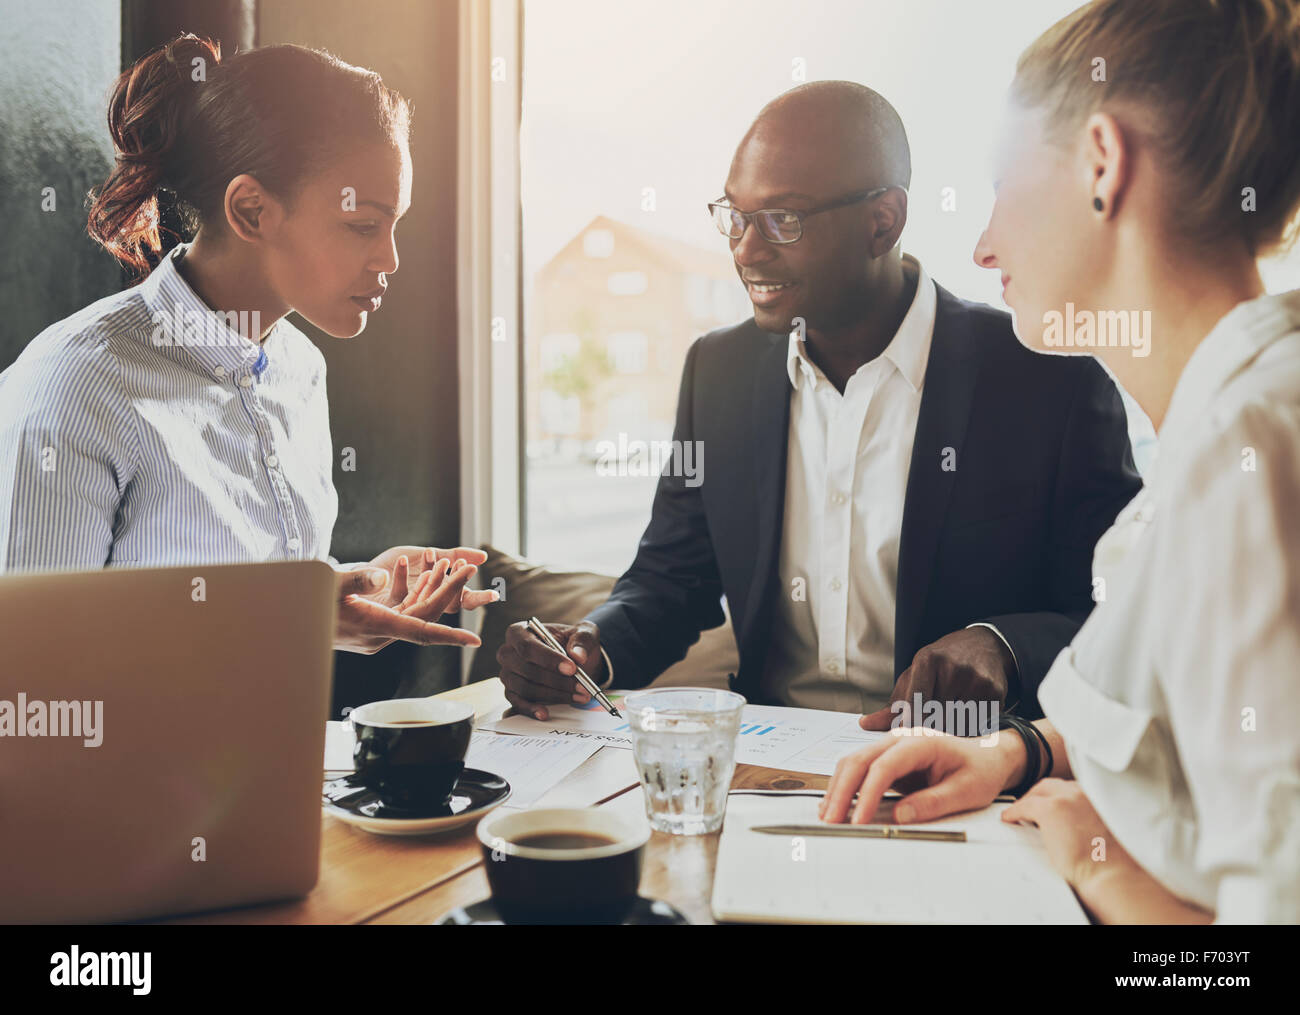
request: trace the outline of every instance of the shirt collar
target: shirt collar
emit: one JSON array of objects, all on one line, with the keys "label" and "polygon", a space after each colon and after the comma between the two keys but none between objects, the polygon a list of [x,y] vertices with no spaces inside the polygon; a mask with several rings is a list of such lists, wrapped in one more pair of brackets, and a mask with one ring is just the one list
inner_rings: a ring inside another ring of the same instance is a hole
[{"label": "shirt collar", "polygon": [[274,332],[260,345],[243,336],[240,331],[229,326],[230,315],[214,311],[203,302],[178,271],[176,264],[189,249],[189,244],[179,244],[165,255],[138,289],[150,312],[153,324],[149,330],[146,342],[216,379],[239,383],[246,377],[257,379],[267,365],[266,345],[271,341]]},{"label": "shirt collar", "polygon": [[1202,419],[1218,392],[1276,342],[1289,334],[1300,331],[1300,288],[1286,293],[1264,295],[1238,304],[1217,323],[1192,353],[1177,382],[1159,436],[1162,447],[1182,433],[1189,432]]},{"label": "shirt collar", "polygon": [[[917,275],[916,291],[911,305],[893,338],[882,354],[899,372],[913,392],[919,392],[923,384],[936,317],[937,299],[935,286],[918,260],[911,255],[903,254],[903,261],[915,268]],[[788,338],[787,371],[792,387],[798,388],[800,375],[806,376],[813,385],[822,374],[806,353],[805,342],[793,330]]]}]

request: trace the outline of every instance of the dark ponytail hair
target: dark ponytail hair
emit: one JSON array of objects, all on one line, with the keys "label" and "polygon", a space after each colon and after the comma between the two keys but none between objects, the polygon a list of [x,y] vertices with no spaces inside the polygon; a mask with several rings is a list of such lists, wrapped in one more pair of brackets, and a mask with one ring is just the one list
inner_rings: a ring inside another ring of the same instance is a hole
[{"label": "dark ponytail hair", "polygon": [[291,207],[298,183],[360,143],[403,145],[409,137],[411,104],[373,72],[350,65],[326,52],[293,45],[278,45],[241,52],[222,63],[219,44],[187,33],[143,57],[118,77],[108,108],[108,123],[117,158],[105,183],[92,193],[87,232],[117,259],[143,276],[164,252],[186,237],[160,226],[160,214],[172,211],[190,236],[204,223],[222,221],[225,189],[232,178],[246,172]]}]

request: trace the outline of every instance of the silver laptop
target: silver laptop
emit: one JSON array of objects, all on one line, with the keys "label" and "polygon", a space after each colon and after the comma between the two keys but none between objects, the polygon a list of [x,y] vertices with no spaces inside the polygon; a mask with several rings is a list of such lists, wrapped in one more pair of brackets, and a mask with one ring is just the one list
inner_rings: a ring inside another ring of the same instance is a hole
[{"label": "silver laptop", "polygon": [[119,921],[303,896],[315,885],[319,872],[322,760],[331,686],[336,597],[333,569],[321,561],[0,576],[0,923]]}]

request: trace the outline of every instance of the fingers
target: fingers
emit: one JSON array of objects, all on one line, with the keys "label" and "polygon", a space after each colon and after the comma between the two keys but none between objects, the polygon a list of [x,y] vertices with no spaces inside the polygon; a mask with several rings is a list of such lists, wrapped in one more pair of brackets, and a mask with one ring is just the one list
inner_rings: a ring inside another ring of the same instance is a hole
[{"label": "fingers", "polygon": [[390,590],[390,602],[402,602],[408,595],[409,559],[405,554],[398,558],[393,573],[392,586]]},{"label": "fingers", "polygon": [[565,645],[566,651],[574,660],[588,670],[592,661],[600,659],[599,638],[598,630],[593,623],[584,621],[575,626]]},{"label": "fingers", "polygon": [[[591,677],[594,662],[603,666],[599,645],[599,636],[597,628],[589,622],[582,622],[576,626],[565,645],[566,651]],[[581,704],[587,702],[591,697],[580,681],[573,695],[573,699]]]},{"label": "fingers", "polygon": [[895,709],[891,706],[869,714],[864,715],[859,718],[859,725],[862,729],[872,731],[888,731],[893,724],[896,713]]},{"label": "fingers", "polygon": [[437,559],[447,559],[451,561],[460,560],[477,566],[487,562],[487,553],[479,549],[464,547],[457,547],[448,549],[429,548],[429,552]]},{"label": "fingers", "polygon": [[1003,821],[1009,823],[1015,823],[1028,822],[1036,825],[1042,813],[1041,799],[1032,798],[1032,790],[1004,810],[1000,816]]},{"label": "fingers", "polygon": [[466,584],[477,571],[477,566],[467,564],[454,571],[440,584],[435,586],[431,579],[424,598],[418,608],[419,613],[426,617],[437,617],[448,611],[448,608],[459,601]]},{"label": "fingers", "polygon": [[461,594],[460,607],[467,610],[473,610],[497,601],[499,597],[497,592],[493,590],[485,590],[467,589]]},{"label": "fingers", "polygon": [[336,572],[338,596],[340,600],[350,595],[364,596],[373,594],[384,588],[390,577],[387,571],[381,568],[362,567],[355,569]]},{"label": "fingers", "polygon": [[501,679],[510,686],[517,686],[522,682],[529,684],[528,688],[519,687],[532,699],[545,702],[566,702],[570,700],[578,685],[574,677],[562,674],[550,667],[530,662],[509,650],[509,646],[502,646],[498,653],[498,661],[501,665]]},{"label": "fingers", "polygon": [[365,633],[369,636],[399,639],[422,645],[442,644],[475,647],[482,643],[473,632],[426,622],[363,598],[349,596],[343,600],[341,609],[347,612],[349,622],[365,628]]},{"label": "fingers", "polygon": [[428,570],[421,572],[414,586],[410,589],[397,608],[399,612],[406,613],[411,612],[427,595],[431,588],[436,589],[439,583],[443,580],[448,569],[449,562],[444,560],[436,563]]},{"label": "fingers", "polygon": [[549,717],[548,710],[542,705],[532,702],[511,690],[507,688],[505,692],[505,697],[512,707],[518,712],[525,715],[531,715],[536,719],[546,721]]},{"label": "fingers", "polygon": [[[526,624],[511,625],[519,630],[519,634],[508,642],[523,660],[571,676],[577,672],[574,662],[565,655],[554,650],[530,630]],[[547,624],[547,628],[555,639],[562,645],[566,643],[570,632],[566,625],[555,625]]]},{"label": "fingers", "polygon": [[898,746],[898,742],[891,738],[879,741],[840,759],[819,808],[822,819],[829,822],[842,822],[853,798],[870,766],[885,752]]},{"label": "fingers", "polygon": [[[497,653],[497,660],[501,667],[500,677],[507,690],[517,695],[535,708],[540,706],[545,713],[544,703],[568,703],[574,699],[580,686],[574,676],[575,670],[573,662],[564,655],[553,650],[536,636],[523,622],[512,625],[508,630],[506,640]],[[567,625],[548,625],[549,629],[561,644],[567,643],[572,631]]]},{"label": "fingers", "polygon": [[1054,779],[1043,779],[1035,784],[1021,797],[1002,812],[1002,820],[1009,823],[1028,822],[1038,825],[1049,807],[1055,802],[1058,796],[1058,790],[1066,780]]},{"label": "fingers", "polygon": [[937,784],[909,794],[897,803],[894,810],[894,819],[901,823],[923,822],[971,808],[973,796],[979,794],[980,788],[974,780],[962,775],[952,775]]}]

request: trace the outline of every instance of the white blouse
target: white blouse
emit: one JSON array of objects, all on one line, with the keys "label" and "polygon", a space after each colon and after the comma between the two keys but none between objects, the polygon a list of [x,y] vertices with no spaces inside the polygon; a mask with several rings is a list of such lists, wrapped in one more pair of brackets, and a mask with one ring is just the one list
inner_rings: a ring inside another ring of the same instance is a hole
[{"label": "white blouse", "polygon": [[1065,739],[1072,771],[1104,822],[1139,864],[1175,895],[1216,913],[1218,922],[1300,922],[1300,513],[1300,290],[1243,302],[1226,315],[1196,349],[1179,380],[1161,432],[1158,457],[1144,487],[1097,544],[1093,563],[1099,603],[1073,641],[1057,658],[1038,692],[1045,713]]}]

